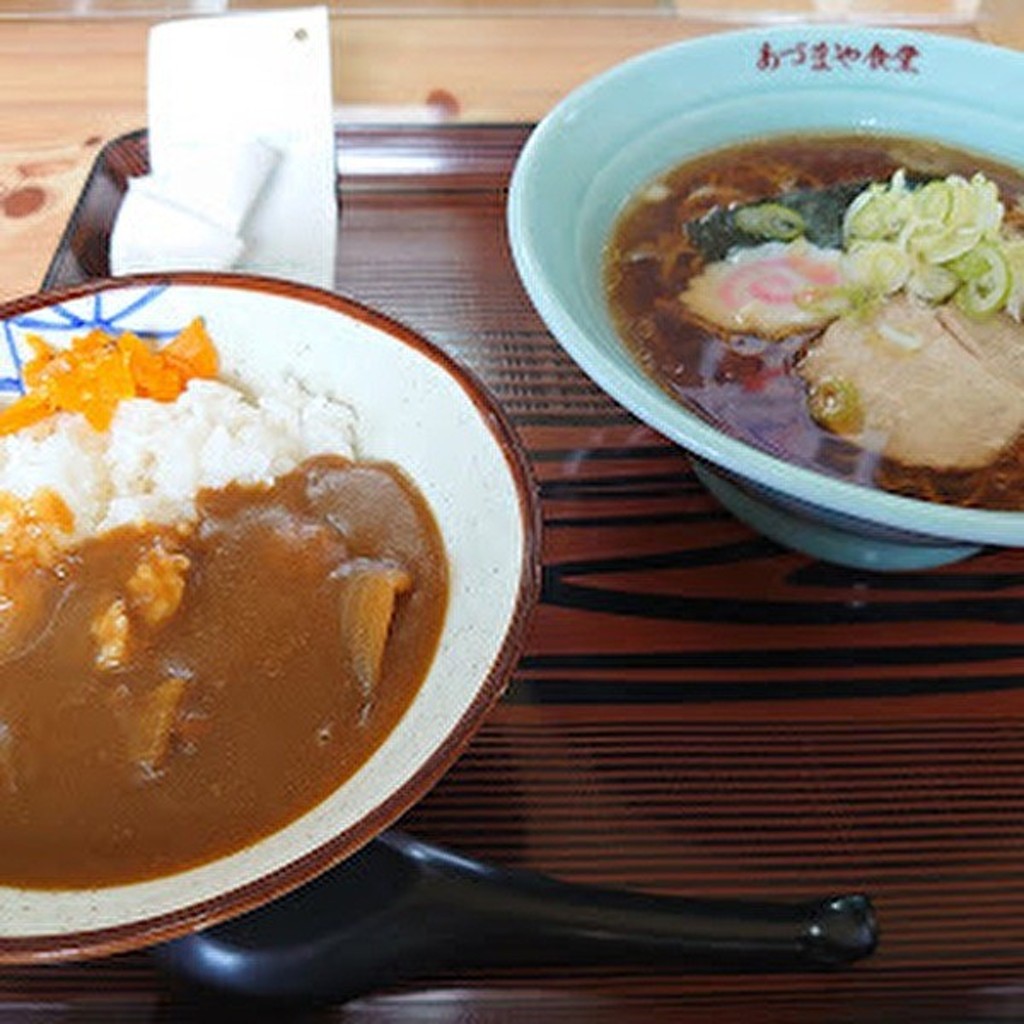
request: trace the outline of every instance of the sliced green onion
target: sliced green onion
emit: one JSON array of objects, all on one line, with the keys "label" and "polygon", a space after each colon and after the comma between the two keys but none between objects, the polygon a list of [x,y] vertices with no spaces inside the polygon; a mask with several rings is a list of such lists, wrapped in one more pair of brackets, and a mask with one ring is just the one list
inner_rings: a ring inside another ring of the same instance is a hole
[{"label": "sliced green onion", "polygon": [[847,210],[844,220],[844,237],[848,240],[880,241],[893,239],[900,234],[912,211],[912,197],[899,182],[898,188],[895,180],[892,189],[885,185],[875,184],[870,186],[856,198]]},{"label": "sliced green onion", "polygon": [[955,273],[944,267],[922,262],[915,268],[907,282],[907,288],[911,293],[928,302],[939,303],[949,299],[961,285],[961,281]]},{"label": "sliced green onion", "polygon": [[914,227],[909,238],[909,248],[917,258],[936,265],[948,263],[966,254],[980,242],[982,235],[981,229],[971,225],[949,227],[936,224],[925,224]]},{"label": "sliced green onion", "polygon": [[913,196],[913,213],[921,222],[945,223],[952,210],[954,201],[953,188],[947,181],[933,180],[921,187]]},{"label": "sliced green onion", "polygon": [[885,342],[904,353],[912,353],[920,350],[925,344],[924,338],[919,334],[912,331],[903,330],[890,323],[880,322],[876,328],[876,334]]},{"label": "sliced green onion", "polygon": [[808,395],[808,410],[812,418],[822,427],[836,433],[846,435],[859,433],[863,429],[864,415],[858,392],[854,384],[846,379],[837,377],[827,377],[812,386]]},{"label": "sliced green onion", "polygon": [[769,202],[741,208],[736,212],[735,219],[736,226],[741,230],[755,237],[768,240],[791,241],[805,234],[806,224],[800,213],[781,204]]},{"label": "sliced green onion", "polygon": [[864,193],[852,204],[847,213],[845,225],[846,238],[875,240],[885,238],[887,228],[885,193],[881,191]]},{"label": "sliced green onion", "polygon": [[998,188],[995,183],[987,179],[982,173],[978,172],[956,192],[956,201],[951,218],[955,224],[970,224],[978,229],[985,235],[993,236],[998,232],[1003,220],[1005,209],[999,198]]},{"label": "sliced green onion", "polygon": [[1012,283],[1012,274],[1006,258],[997,246],[982,242],[967,254],[951,264],[951,268],[963,282],[954,299],[962,310],[972,316],[983,317],[995,313],[1005,305]]},{"label": "sliced green onion", "polygon": [[[979,171],[969,179],[957,174],[930,181],[915,189],[907,188],[905,172],[897,171],[887,183],[875,182],[863,190],[848,207],[844,219],[844,245],[843,270],[848,287],[865,290],[880,298],[905,288],[911,294],[932,304],[953,300],[970,316],[985,317],[1004,309],[1013,317],[1024,320],[1024,239],[1011,237],[1003,227],[1005,209],[996,184]],[[888,338],[902,348],[909,348],[902,338]]]},{"label": "sliced green onion", "polygon": [[896,243],[877,241],[855,243],[844,259],[844,271],[849,280],[881,296],[892,294],[904,286],[912,270],[912,261],[904,249]]}]

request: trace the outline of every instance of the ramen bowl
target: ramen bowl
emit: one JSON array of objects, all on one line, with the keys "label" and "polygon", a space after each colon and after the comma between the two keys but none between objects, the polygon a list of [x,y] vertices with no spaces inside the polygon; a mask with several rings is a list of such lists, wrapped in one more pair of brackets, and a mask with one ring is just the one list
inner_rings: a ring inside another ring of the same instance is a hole
[{"label": "ramen bowl", "polygon": [[696,472],[713,494],[741,519],[781,544],[827,561],[862,568],[901,570],[928,568],[961,559],[987,545],[1017,546],[1024,542],[1024,514],[966,508],[900,496],[808,468],[745,442],[679,403],[649,377],[619,339],[604,293],[601,261],[618,216],[637,192],[675,166],[722,148],[767,137],[812,134],[890,136],[931,140],[1013,167],[1024,167],[1024,98],[1016,86],[1024,72],[1024,56],[978,43],[917,32],[867,27],[808,25],[723,33],[664,47],[618,65],[572,92],[547,115],[528,140],[512,177],[508,211],[511,250],[526,291],[552,334],[586,374],[634,415],[691,453]]},{"label": "ramen bowl", "polygon": [[[307,397],[329,395],[346,405],[353,417],[356,459],[396,463],[412,481],[432,510],[448,560],[448,593],[438,641],[421,685],[393,727],[351,776],[295,818],[244,845],[172,872],[108,884],[33,887],[0,879],[0,962],[20,962],[100,955],[167,940],[247,911],[297,886],[348,857],[396,819],[436,781],[459,754],[502,692],[513,667],[538,587],[538,517],[534,490],[523,451],[500,409],[476,381],[441,352],[402,325],[336,295],[293,284],[238,275],[174,274],[95,283],[65,292],[30,296],[1,306],[0,389],[19,391],[25,371],[27,337],[35,334],[57,349],[94,328],[166,340],[199,315],[219,350],[225,377],[252,387],[288,376]],[[73,860],[82,854],[58,834],[49,841]],[[304,614],[309,594],[297,588],[294,607]],[[280,568],[279,587],[292,587],[287,567]]]}]

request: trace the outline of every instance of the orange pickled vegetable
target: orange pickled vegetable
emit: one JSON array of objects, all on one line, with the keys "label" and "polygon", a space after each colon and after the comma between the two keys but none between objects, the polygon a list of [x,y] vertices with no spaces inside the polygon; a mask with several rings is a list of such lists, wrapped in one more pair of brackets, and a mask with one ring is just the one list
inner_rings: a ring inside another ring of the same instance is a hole
[{"label": "orange pickled vegetable", "polygon": [[177,335],[159,354],[191,376],[210,378],[216,375],[218,368],[217,353],[206,331],[202,320],[196,318]]},{"label": "orange pickled vegetable", "polygon": [[218,370],[217,353],[201,320],[196,318],[162,349],[153,349],[137,335],[127,332],[114,336],[97,329],[75,339],[67,350],[55,350],[37,335],[27,340],[35,353],[23,370],[27,393],[0,411],[0,434],[10,433],[31,425],[58,411],[81,413],[96,430],[107,430],[119,402],[126,398],[140,397],[167,402],[176,400],[192,378],[213,378]]},{"label": "orange pickled vegetable", "polygon": [[44,400],[30,393],[0,411],[0,434],[12,433],[40,421],[50,415],[52,410]]},{"label": "orange pickled vegetable", "polygon": [[140,339],[132,335],[124,336],[125,347],[128,352],[129,368],[139,394],[160,401],[172,401],[181,393],[188,378],[180,368],[172,363],[164,354],[166,350],[159,352],[153,350]]}]

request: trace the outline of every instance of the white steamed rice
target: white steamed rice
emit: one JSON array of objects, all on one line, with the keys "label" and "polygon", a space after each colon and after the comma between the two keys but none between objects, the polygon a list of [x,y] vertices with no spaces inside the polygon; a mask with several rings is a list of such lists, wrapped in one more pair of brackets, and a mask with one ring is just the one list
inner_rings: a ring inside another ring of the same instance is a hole
[{"label": "white steamed rice", "polygon": [[223,487],[230,483],[268,484],[312,456],[330,453],[352,457],[354,449],[354,415],[349,407],[321,395],[311,394],[294,381],[284,381],[271,393],[250,396],[222,382],[196,379],[174,403],[134,398],[120,402],[108,432],[95,431],[80,414],[60,413],[31,428],[0,437],[0,489],[26,499],[41,488],[50,488],[64,499],[76,519],[70,543],[129,523],[169,524],[193,522],[196,517],[195,495],[202,489]]}]

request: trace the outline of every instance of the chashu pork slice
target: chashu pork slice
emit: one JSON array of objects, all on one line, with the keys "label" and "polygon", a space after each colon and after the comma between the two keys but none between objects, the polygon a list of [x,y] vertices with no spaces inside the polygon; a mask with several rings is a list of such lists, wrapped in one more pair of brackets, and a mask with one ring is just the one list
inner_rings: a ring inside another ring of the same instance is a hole
[{"label": "chashu pork slice", "polygon": [[975,356],[995,375],[1024,391],[1024,326],[1005,313],[1001,313],[984,319],[972,318],[953,305],[946,305],[938,311],[938,319],[966,350]]},{"label": "chashu pork slice", "polygon": [[[902,296],[892,299],[871,315],[846,317],[833,323],[808,349],[797,368],[810,390],[839,382],[852,386],[861,407],[862,424],[857,441],[905,465],[947,469],[971,469],[986,465],[1024,429],[1024,385],[1002,369],[1001,359],[982,356],[983,343],[969,344],[947,327],[946,314]],[[971,325],[958,322],[965,331]]]}]

